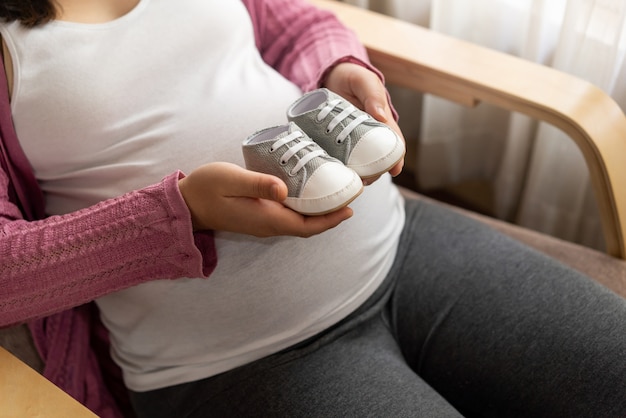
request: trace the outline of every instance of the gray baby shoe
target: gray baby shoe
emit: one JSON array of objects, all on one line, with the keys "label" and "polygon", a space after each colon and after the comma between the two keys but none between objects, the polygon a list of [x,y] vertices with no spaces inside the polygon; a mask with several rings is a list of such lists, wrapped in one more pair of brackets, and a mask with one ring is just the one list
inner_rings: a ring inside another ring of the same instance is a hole
[{"label": "gray baby shoe", "polygon": [[290,106],[287,111],[287,116],[290,121],[294,122],[316,142],[330,155],[338,159],[357,172],[362,179],[374,178],[388,171],[404,157],[405,147],[403,140],[387,125],[376,120],[368,114],[358,109],[345,99],[325,88],[321,88],[310,92],[304,95]]},{"label": "gray baby shoe", "polygon": [[247,169],[277,176],[285,182],[288,187],[288,197],[283,203],[288,207],[300,213],[308,215],[320,215],[331,212],[347,205],[359,195],[363,188],[362,180],[355,172],[336,159],[330,156],[318,145],[314,142],[294,123],[264,129],[255,133],[244,140],[242,150]]}]

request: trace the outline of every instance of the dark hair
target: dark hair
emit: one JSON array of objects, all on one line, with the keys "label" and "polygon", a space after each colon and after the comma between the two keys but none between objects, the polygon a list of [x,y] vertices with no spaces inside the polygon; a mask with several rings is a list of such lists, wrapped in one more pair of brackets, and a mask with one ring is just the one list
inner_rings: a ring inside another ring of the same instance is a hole
[{"label": "dark hair", "polygon": [[35,26],[50,21],[56,17],[56,10],[54,0],[0,0],[0,18],[10,22],[16,20],[29,27]]}]

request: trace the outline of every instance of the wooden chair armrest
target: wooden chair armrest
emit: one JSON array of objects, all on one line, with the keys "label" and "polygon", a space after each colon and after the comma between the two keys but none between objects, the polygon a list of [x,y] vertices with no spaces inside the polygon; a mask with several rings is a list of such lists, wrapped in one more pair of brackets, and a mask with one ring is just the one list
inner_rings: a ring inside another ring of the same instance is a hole
[{"label": "wooden chair armrest", "polygon": [[0,416],[15,417],[58,417],[95,418],[97,416],[48,380],[0,346]]},{"label": "wooden chair armrest", "polygon": [[449,99],[472,107],[482,101],[550,123],[567,134],[581,150],[587,165],[600,212],[607,253],[626,260],[626,116],[611,97],[595,86],[581,79],[556,70],[426,29],[400,20],[332,0],[311,0],[316,6],[333,11],[342,22],[354,31],[366,47],[373,64],[383,72],[390,83]]}]

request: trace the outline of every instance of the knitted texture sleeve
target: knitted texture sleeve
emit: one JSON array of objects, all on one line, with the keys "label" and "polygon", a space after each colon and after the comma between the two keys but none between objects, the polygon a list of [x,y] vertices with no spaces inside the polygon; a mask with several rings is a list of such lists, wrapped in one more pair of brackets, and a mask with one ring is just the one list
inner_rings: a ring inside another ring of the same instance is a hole
[{"label": "knitted texture sleeve", "polygon": [[177,186],[177,181],[182,174],[174,173],[159,183],[100,203],[92,207],[66,215],[30,222],[18,219],[19,213],[6,199],[6,176],[0,177],[1,210],[0,229],[0,327],[48,315],[87,302],[111,292],[150,280],[208,276],[217,262],[211,250],[212,240],[210,236],[192,233],[190,216]]},{"label": "knitted texture sleeve", "polygon": [[377,73],[382,80],[382,75],[370,65],[365,49],[353,32],[340,23],[332,13],[318,9],[304,0],[277,0],[273,1],[253,0],[243,0],[253,22],[257,47],[266,62],[304,91],[309,91],[320,86],[327,71],[340,62],[354,62],[364,66]]}]

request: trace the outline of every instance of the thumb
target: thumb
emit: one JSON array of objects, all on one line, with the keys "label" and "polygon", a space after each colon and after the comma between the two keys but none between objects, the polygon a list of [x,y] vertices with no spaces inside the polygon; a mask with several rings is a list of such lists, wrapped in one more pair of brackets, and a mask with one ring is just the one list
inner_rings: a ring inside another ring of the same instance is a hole
[{"label": "thumb", "polygon": [[288,193],[286,184],[279,178],[271,175],[245,170],[241,179],[243,188],[240,190],[243,196],[254,198],[268,199],[275,201],[282,201],[286,198]]},{"label": "thumb", "polygon": [[388,122],[393,119],[388,103],[386,95],[383,93],[367,97],[364,102],[364,110],[371,115],[377,120],[384,123]]},{"label": "thumb", "polygon": [[364,83],[361,87],[355,91],[357,97],[363,105],[363,110],[374,117],[377,120],[384,123],[387,123],[394,120],[389,103],[386,90],[382,84],[376,79],[368,83]]}]

